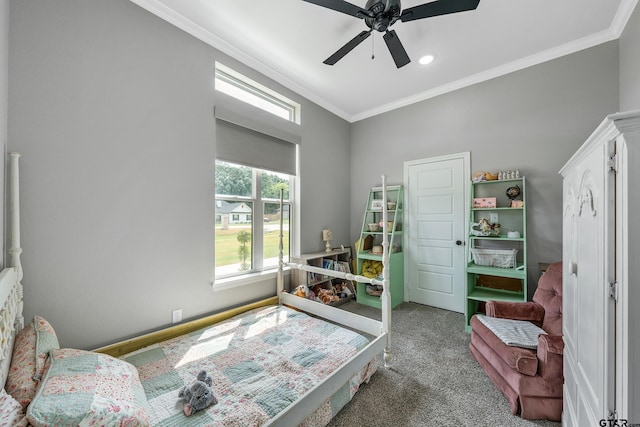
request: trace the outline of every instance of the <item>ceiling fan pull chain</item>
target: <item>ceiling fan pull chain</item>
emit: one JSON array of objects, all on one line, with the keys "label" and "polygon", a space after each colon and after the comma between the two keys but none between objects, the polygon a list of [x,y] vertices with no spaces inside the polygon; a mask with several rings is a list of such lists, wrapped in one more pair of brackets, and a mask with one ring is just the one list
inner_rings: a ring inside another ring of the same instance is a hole
[{"label": "ceiling fan pull chain", "polygon": [[373,61],[375,57],[374,52],[374,41],[375,37],[373,37],[371,38],[372,44],[371,42],[372,46],[371,48],[372,50],[371,58]]}]

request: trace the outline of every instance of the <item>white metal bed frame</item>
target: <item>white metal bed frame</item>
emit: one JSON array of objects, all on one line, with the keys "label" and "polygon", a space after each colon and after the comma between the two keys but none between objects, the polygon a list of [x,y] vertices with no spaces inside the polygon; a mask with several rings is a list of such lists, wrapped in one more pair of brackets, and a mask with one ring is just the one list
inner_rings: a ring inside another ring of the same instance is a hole
[{"label": "white metal bed frame", "polygon": [[[387,211],[383,208],[383,245],[383,281],[358,275],[320,268],[304,264],[288,263],[283,262],[283,217],[280,218],[279,268],[277,282],[277,290],[280,304],[294,307],[306,312],[370,335],[375,337],[367,346],[308,392],[298,401],[288,407],[271,420],[268,425],[291,426],[299,424],[351,378],[363,369],[379,354],[383,352],[384,366],[388,368],[391,362],[390,336],[391,318],[391,298],[389,282],[389,249]],[[381,298],[382,322],[337,308],[294,295],[284,290],[284,267],[323,274],[328,276],[383,286]],[[382,199],[386,201],[386,176],[382,174]],[[281,195],[281,212],[282,210],[282,193]]]},{"label": "white metal bed frame", "polygon": [[[364,333],[374,337],[369,344],[301,398],[269,421],[268,426],[287,426],[298,425],[353,377],[360,372],[383,351],[385,368],[390,365],[391,358],[390,345],[391,299],[389,288],[389,246],[387,230],[387,212],[383,209],[383,281],[362,276],[283,261],[283,220],[280,221],[280,237],[279,268],[277,278],[279,304],[296,308]],[[16,333],[24,327],[23,306],[23,287],[21,283],[23,272],[21,264],[19,192],[19,153],[9,153],[8,187],[9,193],[9,234],[8,238],[11,243],[8,253],[10,258],[9,265],[0,272],[0,384],[4,387],[10,363]],[[383,286],[382,301],[382,321],[375,320],[340,309],[293,295],[284,290],[283,271],[285,267],[318,273],[339,278]],[[382,175],[383,197],[386,201],[386,176]]]}]

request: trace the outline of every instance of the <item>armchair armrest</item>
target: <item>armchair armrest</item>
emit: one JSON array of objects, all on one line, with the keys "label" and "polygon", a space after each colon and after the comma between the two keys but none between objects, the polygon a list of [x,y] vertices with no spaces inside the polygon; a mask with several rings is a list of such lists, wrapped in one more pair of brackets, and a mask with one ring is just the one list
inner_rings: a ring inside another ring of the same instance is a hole
[{"label": "armchair armrest", "polygon": [[534,302],[518,302],[496,301],[488,301],[486,304],[486,312],[487,316],[517,320],[529,321],[541,327],[543,321],[545,309],[542,306]]},{"label": "armchair armrest", "polygon": [[538,338],[537,356],[539,361],[539,369],[540,375],[544,378],[562,378],[563,372],[563,352],[564,344],[562,336],[541,334]]}]

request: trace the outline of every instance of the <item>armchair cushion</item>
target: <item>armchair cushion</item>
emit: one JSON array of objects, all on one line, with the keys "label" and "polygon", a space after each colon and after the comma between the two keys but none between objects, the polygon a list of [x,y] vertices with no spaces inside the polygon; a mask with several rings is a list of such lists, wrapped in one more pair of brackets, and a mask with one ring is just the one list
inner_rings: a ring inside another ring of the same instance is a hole
[{"label": "armchair cushion", "polygon": [[492,300],[486,303],[486,312],[487,316],[493,317],[527,321],[531,322],[538,326],[542,326],[545,311],[543,307],[537,303],[533,302],[513,302]]},{"label": "armchair cushion", "polygon": [[545,312],[542,327],[547,332],[552,335],[562,335],[562,262],[557,262],[550,265],[546,271],[538,281],[538,285],[533,297],[533,301],[539,304],[543,307]]},{"label": "armchair cushion", "polygon": [[538,338],[540,334],[546,334],[546,332],[539,327],[528,321],[490,317],[479,314],[477,316],[480,321],[503,342],[507,345],[532,349],[536,349],[538,345]]}]

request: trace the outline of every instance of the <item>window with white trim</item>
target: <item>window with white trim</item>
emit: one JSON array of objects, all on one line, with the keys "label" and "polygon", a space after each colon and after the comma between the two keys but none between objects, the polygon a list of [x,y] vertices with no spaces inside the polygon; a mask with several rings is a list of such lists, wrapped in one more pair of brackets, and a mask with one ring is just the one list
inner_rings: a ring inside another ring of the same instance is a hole
[{"label": "window with white trim", "polygon": [[[216,278],[221,278],[278,267],[280,221],[283,221],[283,249],[285,261],[288,261],[290,242],[290,215],[291,209],[290,192],[292,176],[216,160],[216,213],[215,236],[215,270]],[[283,189],[283,210],[280,209],[280,189]]]},{"label": "window with white trim", "polygon": [[300,124],[300,104],[297,103],[259,83],[254,81],[230,68],[216,62],[215,75],[215,89],[228,95],[289,121]]},{"label": "window with white trim", "polygon": [[[216,90],[216,109],[215,218],[215,275],[217,279],[254,273],[278,267],[280,221],[283,223],[283,250],[286,262],[289,258],[291,214],[293,187],[297,166],[297,147],[300,142],[299,125],[300,105],[216,62],[215,86]],[[280,190],[283,194],[283,208],[280,209]]]}]

